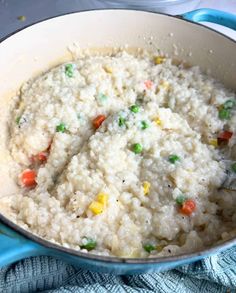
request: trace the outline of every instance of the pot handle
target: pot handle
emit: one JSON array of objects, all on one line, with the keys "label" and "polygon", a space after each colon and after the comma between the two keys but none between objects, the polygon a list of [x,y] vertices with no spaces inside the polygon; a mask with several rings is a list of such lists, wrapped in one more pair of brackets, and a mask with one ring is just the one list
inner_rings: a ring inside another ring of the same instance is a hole
[{"label": "pot handle", "polygon": [[30,240],[19,234],[7,226],[0,222],[0,267],[2,267],[9,264],[27,257],[47,254],[47,249],[40,245]]},{"label": "pot handle", "polygon": [[195,22],[202,22],[207,21],[205,22],[210,22],[225,26],[234,30],[236,30],[236,15],[226,12],[213,9],[201,8],[203,9],[199,9],[192,11],[186,13],[181,16],[183,19],[188,20]]}]

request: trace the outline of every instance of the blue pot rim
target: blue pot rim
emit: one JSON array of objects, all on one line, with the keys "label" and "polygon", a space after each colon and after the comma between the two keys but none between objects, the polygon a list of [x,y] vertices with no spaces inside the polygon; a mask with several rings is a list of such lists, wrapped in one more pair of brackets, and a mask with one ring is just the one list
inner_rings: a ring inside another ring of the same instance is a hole
[{"label": "blue pot rim", "polygon": [[[111,256],[105,256],[97,255],[90,253],[85,253],[77,250],[71,249],[49,241],[42,238],[22,228],[1,214],[0,215],[0,221],[10,228],[22,235],[27,239],[33,241],[47,249],[57,250],[58,252],[67,253],[70,255],[75,256],[86,259],[94,260],[104,262],[116,263],[137,264],[149,264],[154,263],[152,264],[171,263],[176,262],[180,260],[202,257],[210,255],[216,252],[220,252],[229,248],[236,245],[236,238],[231,239],[224,242],[203,250],[187,254],[182,254],[175,256],[162,257],[142,258],[122,258]],[[5,232],[0,231],[1,234]]]}]

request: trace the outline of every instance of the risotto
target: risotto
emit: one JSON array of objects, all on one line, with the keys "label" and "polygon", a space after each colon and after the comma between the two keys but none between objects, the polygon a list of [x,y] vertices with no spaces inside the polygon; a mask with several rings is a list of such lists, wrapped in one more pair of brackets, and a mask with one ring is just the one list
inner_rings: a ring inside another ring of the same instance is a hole
[{"label": "risotto", "polygon": [[1,204],[9,208],[2,211],[13,221],[36,235],[64,246],[94,254],[124,257],[144,257],[172,255],[196,251],[236,235],[236,192],[220,189],[227,176],[232,176],[236,171],[235,131],[236,127],[236,99],[235,94],[226,89],[216,81],[200,72],[198,67],[187,68],[163,56],[154,56],[147,53],[133,54],[121,51],[112,55],[84,55],[75,61],[63,64],[32,80],[23,85],[19,94],[16,98],[9,127],[10,134],[9,149],[15,163],[12,174],[20,187],[20,191],[7,198],[3,198]]}]

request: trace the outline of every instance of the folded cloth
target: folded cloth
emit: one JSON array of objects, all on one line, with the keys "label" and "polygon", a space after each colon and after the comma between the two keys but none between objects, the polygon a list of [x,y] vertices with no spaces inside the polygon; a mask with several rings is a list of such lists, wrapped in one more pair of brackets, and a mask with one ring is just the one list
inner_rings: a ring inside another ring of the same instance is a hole
[{"label": "folded cloth", "polygon": [[192,292],[209,293],[231,293],[236,292],[236,247],[221,253],[189,265],[182,266],[166,272],[147,274],[128,276],[118,276],[107,274],[96,273],[74,267],[54,258],[45,256],[34,257],[23,260],[0,270],[0,292],[24,293],[25,292],[38,292],[42,291],[50,293],[56,293],[61,292],[69,293],[73,292],[86,293],[97,292],[101,293],[106,292],[116,293],[123,292],[133,293],[142,292],[156,292],[167,293],[171,292],[180,293],[188,293]]}]

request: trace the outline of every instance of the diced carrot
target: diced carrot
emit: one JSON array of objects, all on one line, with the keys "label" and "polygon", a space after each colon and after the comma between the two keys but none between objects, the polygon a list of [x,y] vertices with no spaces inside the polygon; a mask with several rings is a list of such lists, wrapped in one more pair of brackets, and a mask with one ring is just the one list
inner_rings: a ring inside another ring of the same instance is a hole
[{"label": "diced carrot", "polygon": [[150,80],[146,80],[144,83],[146,88],[149,89],[151,89],[153,86],[153,82]]},{"label": "diced carrot", "polygon": [[38,153],[37,155],[33,155],[30,159],[32,163],[44,163],[46,162],[49,155],[51,149],[52,141],[51,141],[48,146],[46,150],[43,151]]},{"label": "diced carrot", "polygon": [[224,131],[220,133],[219,134],[217,138],[217,141],[220,146],[221,142],[223,144],[227,144],[231,137],[232,137],[233,133],[229,131]]},{"label": "diced carrot", "polygon": [[195,201],[194,201],[190,199],[189,199],[185,201],[180,209],[180,212],[183,214],[190,216],[196,208],[196,204]]},{"label": "diced carrot", "polygon": [[228,140],[232,137],[233,133],[229,131],[225,131],[221,132],[218,136],[218,138],[224,140]]},{"label": "diced carrot", "polygon": [[106,116],[102,115],[97,116],[95,119],[94,118],[92,122],[95,129],[98,129],[106,118]]},{"label": "diced carrot", "polygon": [[30,159],[32,163],[41,164],[41,163],[45,163],[47,161],[48,153],[47,151],[43,151],[45,152],[40,152],[36,155],[32,156]]},{"label": "diced carrot", "polygon": [[26,187],[34,187],[36,184],[36,172],[34,170],[26,169],[26,170],[22,172],[21,176],[21,180],[22,184]]},{"label": "diced carrot", "polygon": [[37,154],[37,157],[38,161],[42,163],[47,161],[47,153],[45,152],[41,152]]}]

